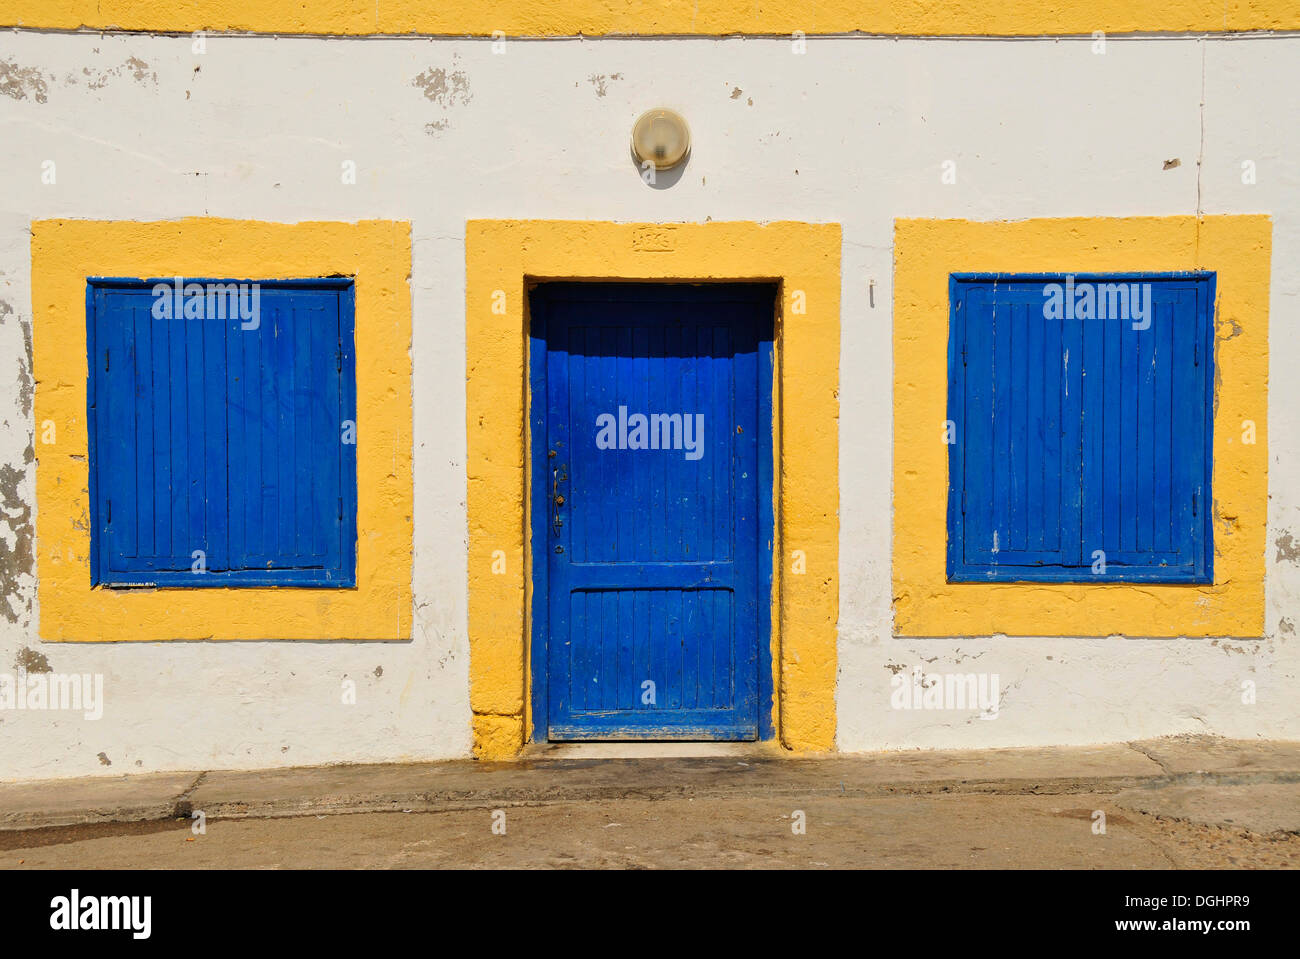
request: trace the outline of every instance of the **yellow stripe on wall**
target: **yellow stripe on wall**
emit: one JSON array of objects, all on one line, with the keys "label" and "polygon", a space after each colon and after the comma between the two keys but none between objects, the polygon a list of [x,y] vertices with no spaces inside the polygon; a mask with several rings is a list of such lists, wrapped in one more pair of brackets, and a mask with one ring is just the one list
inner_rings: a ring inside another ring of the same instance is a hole
[{"label": "yellow stripe on wall", "polygon": [[963,0],[942,3],[919,0],[815,0],[547,0],[502,0],[489,4],[471,0],[191,0],[0,0],[0,26],[51,29],[116,29],[152,32],[222,31],[337,35],[408,34],[490,36],[497,30],[508,36],[639,35],[765,35],[865,33],[891,35],[942,36],[967,35],[1009,36],[1115,34],[1142,32],[1230,32],[1300,29],[1300,0]]}]

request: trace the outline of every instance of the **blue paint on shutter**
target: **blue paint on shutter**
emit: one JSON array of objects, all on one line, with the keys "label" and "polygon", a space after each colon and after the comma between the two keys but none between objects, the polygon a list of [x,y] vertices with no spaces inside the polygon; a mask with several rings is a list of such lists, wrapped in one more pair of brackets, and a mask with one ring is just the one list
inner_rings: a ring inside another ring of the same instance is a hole
[{"label": "blue paint on shutter", "polygon": [[[356,500],[355,445],[342,443],[342,421],[355,419],[354,294],[351,280],[258,281],[260,310],[255,323],[238,315],[203,318],[155,318],[153,311],[155,281],[90,279],[87,294],[90,370],[89,411],[92,519],[92,583],[114,586],[355,586]],[[195,572],[196,551],[202,551],[205,572]],[[253,281],[185,280],[203,284]]]},{"label": "blue paint on shutter", "polygon": [[[771,424],[773,288],[753,285],[551,284],[542,284],[531,293],[531,375],[533,588],[533,719],[536,739],[752,739],[770,736]],[[631,439],[636,414],[702,415],[704,427],[698,458],[685,449],[597,448],[598,419],[604,413]]]},{"label": "blue paint on shutter", "polygon": [[955,274],[950,278],[949,415],[956,427],[956,443],[950,447],[947,570],[950,581],[1105,581],[1212,582],[1212,527],[1204,505],[1211,501],[1213,274],[1073,274],[1075,289],[1092,283],[1096,297],[1110,295],[1108,284],[1150,285],[1150,326],[1116,311],[1117,300],[1108,300],[1106,318],[1046,315],[1046,284],[1066,285],[1066,275]]}]

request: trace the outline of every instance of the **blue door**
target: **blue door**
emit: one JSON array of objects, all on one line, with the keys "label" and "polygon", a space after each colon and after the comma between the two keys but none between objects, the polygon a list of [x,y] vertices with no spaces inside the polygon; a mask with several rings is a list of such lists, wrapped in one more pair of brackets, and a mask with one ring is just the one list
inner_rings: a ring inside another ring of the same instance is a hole
[{"label": "blue door", "polygon": [[770,734],[771,689],[769,640],[772,506],[771,388],[774,287],[763,285],[549,283],[531,291],[531,383],[534,739],[753,740]]}]

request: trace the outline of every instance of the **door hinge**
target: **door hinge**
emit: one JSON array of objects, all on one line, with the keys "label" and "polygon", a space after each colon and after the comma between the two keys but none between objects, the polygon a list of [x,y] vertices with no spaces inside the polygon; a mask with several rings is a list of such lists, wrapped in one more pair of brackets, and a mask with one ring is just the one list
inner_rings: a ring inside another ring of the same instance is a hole
[{"label": "door hinge", "polygon": [[343,516],[343,505],[341,496],[338,500],[338,518],[341,523]]},{"label": "door hinge", "polygon": [[964,517],[966,510],[966,492],[963,488],[961,495],[961,512]]},{"label": "door hinge", "polygon": [[1194,491],[1192,495],[1192,510],[1194,518],[1198,516],[1198,491]]},{"label": "door hinge", "polygon": [[111,498],[106,501],[106,524],[111,526]]},{"label": "door hinge", "polygon": [[341,339],[337,342],[336,361],[336,370],[341,372],[342,366],[342,348]]},{"label": "door hinge", "polygon": [[105,372],[108,372],[110,367],[110,351],[105,349]]},{"label": "door hinge", "polygon": [[1199,341],[1194,342],[1194,366],[1199,366]]}]

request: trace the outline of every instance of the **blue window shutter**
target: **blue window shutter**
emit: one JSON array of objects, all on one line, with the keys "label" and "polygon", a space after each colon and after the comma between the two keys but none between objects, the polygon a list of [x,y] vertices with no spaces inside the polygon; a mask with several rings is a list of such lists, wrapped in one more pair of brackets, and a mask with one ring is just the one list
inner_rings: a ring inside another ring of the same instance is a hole
[{"label": "blue window shutter", "polygon": [[203,552],[208,570],[226,569],[226,442],[221,331],[199,323],[170,323],[152,318],[152,297],[147,289],[97,289],[95,297],[92,416],[101,440],[95,447],[99,549],[95,553],[100,578],[116,582],[156,582],[159,572],[190,572],[196,550]]},{"label": "blue window shutter", "polygon": [[321,570],[321,575],[337,576],[343,551],[342,434],[342,334],[337,290],[263,289],[259,324],[248,329],[237,319],[227,324],[228,423],[231,438],[230,481],[230,548],[233,566],[240,570]]},{"label": "blue window shutter", "polygon": [[1102,558],[1110,578],[1177,581],[1208,581],[1212,576],[1209,522],[1204,509],[1209,488],[1212,432],[1211,323],[1213,293],[1211,280],[1140,278],[1134,282],[1150,283],[1152,308],[1149,329],[1135,329],[1133,322],[1119,317],[1085,322],[1084,498],[1084,551],[1089,563]]},{"label": "blue window shutter", "polygon": [[[355,446],[342,442],[344,420],[355,420],[354,299],[351,280],[261,281],[258,322],[245,323],[240,316],[199,319],[154,318],[153,281],[91,280],[88,289],[91,389],[92,582],[110,585],[205,586],[275,585],[350,586],[355,584],[356,496]],[[195,574],[196,551],[202,551],[205,572]]]},{"label": "blue window shutter", "polygon": [[1211,501],[1213,282],[1212,274],[1073,276],[1073,283],[1150,285],[1150,325],[1127,315],[1049,318],[1044,310],[1046,284],[1065,284],[1066,276],[957,275],[950,279],[949,416],[956,424],[956,444],[950,448],[948,575],[952,581],[1123,581],[1212,582],[1212,530],[1205,506]]},{"label": "blue window shutter", "polygon": [[952,487],[962,494],[954,505],[963,535],[954,543],[950,537],[950,573],[959,568],[1077,568],[1080,561],[1079,522],[1080,322],[1043,321],[1041,284],[955,284],[954,316],[961,384],[950,405],[960,455],[960,475]]}]

